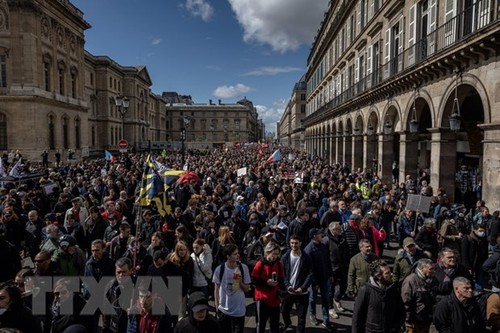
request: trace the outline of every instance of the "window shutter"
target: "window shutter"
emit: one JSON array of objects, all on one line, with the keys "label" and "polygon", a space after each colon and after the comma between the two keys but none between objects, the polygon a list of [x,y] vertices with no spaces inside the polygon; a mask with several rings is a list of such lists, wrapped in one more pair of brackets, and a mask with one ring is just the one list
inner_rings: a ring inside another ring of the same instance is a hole
[{"label": "window shutter", "polygon": [[390,28],[386,30],[385,35],[385,47],[384,60],[384,64],[385,64],[389,63],[391,56],[391,42],[390,38],[391,34],[391,30]]},{"label": "window shutter", "polygon": [[[430,55],[434,53],[435,49],[435,37],[436,31],[435,33],[437,22],[437,11],[436,0],[429,0],[429,24],[428,28],[429,34],[427,38],[427,55]],[[427,36],[422,36],[422,38],[426,37]]]},{"label": "window shutter", "polygon": [[360,59],[359,58],[355,58],[354,71],[355,72],[354,83],[358,83],[359,81],[360,72],[359,71],[359,63]]},{"label": "window shutter", "polygon": [[416,13],[417,5],[415,4],[410,8],[409,17],[409,21],[408,42],[408,59],[409,65],[413,65],[415,62],[415,57],[416,47],[415,43],[416,33]]},{"label": "window shutter", "polygon": [[457,21],[456,19],[451,22],[454,17],[455,17],[456,9],[456,0],[446,0],[445,13],[445,46],[447,46],[455,42],[456,36],[457,25]]}]

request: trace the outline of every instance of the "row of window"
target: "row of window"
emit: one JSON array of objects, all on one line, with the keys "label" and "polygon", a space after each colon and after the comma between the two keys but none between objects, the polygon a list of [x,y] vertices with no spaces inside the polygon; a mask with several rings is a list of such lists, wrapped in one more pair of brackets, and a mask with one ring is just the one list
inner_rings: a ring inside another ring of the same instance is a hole
[{"label": "row of window", "polygon": [[[59,125],[61,127],[62,143],[64,149],[70,149],[70,138],[71,134],[73,134],[74,140],[74,146],[77,150],[81,148],[81,121],[78,117],[74,119],[73,126],[70,126],[70,120],[68,116],[63,116]],[[55,115],[49,115],[48,119],[49,143],[49,149],[56,149],[57,126],[58,126]],[[71,128],[73,128],[73,133],[70,134]]]},{"label": "row of window", "polygon": [[[402,16],[386,29],[383,40],[380,34],[374,37],[346,63],[308,104],[306,113],[308,116],[335,98],[343,97],[338,102],[343,102],[349,98],[354,96],[430,56],[437,51],[459,41],[463,37],[491,23],[494,12],[493,3],[488,0],[478,0],[466,7],[457,15],[457,0],[447,0],[444,9],[445,22],[441,27],[437,27],[437,11],[436,0],[424,0],[413,5],[409,9],[407,20]],[[338,65],[338,61],[344,57],[344,53],[351,49],[351,39],[347,49],[343,47],[344,34],[340,33],[334,40],[325,54],[308,83],[309,96],[331,71]],[[403,33],[406,27],[407,44],[404,42]],[[357,17],[355,12],[350,18]],[[367,4],[363,0],[360,4]],[[349,30],[344,27],[342,31]]]},{"label": "row of window", "polygon": [[[61,95],[68,95],[73,98],[77,98],[77,79],[78,77],[76,68],[72,67],[69,73],[64,63],[59,61],[57,68],[57,85],[56,83],[57,90],[54,90]],[[44,76],[44,89],[47,91],[51,91],[54,83],[52,73],[52,64],[49,60],[45,60],[43,64]],[[69,75],[69,87],[66,81]]]}]

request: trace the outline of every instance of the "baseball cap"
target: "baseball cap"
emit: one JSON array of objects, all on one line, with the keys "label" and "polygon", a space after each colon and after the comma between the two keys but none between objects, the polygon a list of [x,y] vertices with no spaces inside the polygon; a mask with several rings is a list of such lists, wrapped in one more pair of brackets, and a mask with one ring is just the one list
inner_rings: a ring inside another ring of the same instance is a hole
[{"label": "baseball cap", "polygon": [[199,304],[195,305],[192,309],[192,312],[196,313],[197,312],[201,312],[199,311],[205,310],[209,308],[208,305],[204,304]]},{"label": "baseball cap", "polygon": [[311,238],[315,236],[316,235],[321,234],[323,233],[321,229],[315,228],[313,228],[309,230],[309,237]]},{"label": "baseball cap", "polygon": [[288,209],[286,205],[281,205],[277,208],[280,210],[287,211]]},{"label": "baseball cap", "polygon": [[240,195],[238,196],[237,196],[236,200],[239,201],[240,200],[244,200],[244,197]]},{"label": "baseball cap", "polygon": [[413,238],[411,237],[406,237],[403,241],[403,248],[405,248],[410,245],[416,245],[416,244]]}]

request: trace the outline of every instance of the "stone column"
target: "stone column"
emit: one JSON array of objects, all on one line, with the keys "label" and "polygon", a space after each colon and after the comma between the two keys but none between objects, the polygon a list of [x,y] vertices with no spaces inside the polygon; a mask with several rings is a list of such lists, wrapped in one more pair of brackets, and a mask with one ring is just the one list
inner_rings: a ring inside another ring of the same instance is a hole
[{"label": "stone column", "polygon": [[373,160],[378,158],[378,154],[377,145],[378,145],[377,138],[376,136],[372,134],[372,135],[365,134],[363,138],[363,168],[365,169],[369,169],[373,168]]},{"label": "stone column", "polygon": [[484,130],[483,152],[482,175],[482,199],[485,200],[487,206],[488,206],[492,212],[500,207],[500,197],[499,193],[500,183],[500,123],[492,124],[477,125]]},{"label": "stone column", "polygon": [[[417,178],[418,154],[418,134],[407,133],[405,132],[400,132],[400,145],[399,168],[399,178],[400,182],[404,180],[407,175],[411,175],[414,180],[418,179]],[[433,186],[432,182],[430,185]]]},{"label": "stone column", "polygon": [[335,135],[334,138],[335,143],[334,150],[334,163],[340,163],[341,156],[340,155],[340,147],[342,143],[339,137],[340,136]]},{"label": "stone column", "polygon": [[335,155],[336,145],[335,138],[333,134],[330,134],[329,140],[330,144],[330,153],[329,151],[330,159],[330,164],[334,164],[335,162]]},{"label": "stone column", "polygon": [[364,144],[363,140],[364,136],[362,135],[356,135],[352,137],[353,139],[353,153],[354,155],[352,159],[353,161],[353,165],[352,169],[356,171],[359,167],[362,171],[364,167],[363,162],[363,148]]},{"label": "stone column", "polygon": [[392,184],[392,164],[394,159],[393,144],[393,134],[378,133],[378,168],[377,173],[383,184]]},{"label": "stone column", "polygon": [[349,133],[349,135],[344,136],[344,164],[345,164],[351,169],[349,170],[353,170],[352,155],[352,137]]},{"label": "stone column", "polygon": [[435,189],[442,186],[446,191],[447,195],[450,199],[450,202],[454,202],[456,163],[456,151],[457,149],[456,134],[444,129],[431,129],[430,131],[432,135],[431,142],[431,156],[430,171],[431,185]]}]

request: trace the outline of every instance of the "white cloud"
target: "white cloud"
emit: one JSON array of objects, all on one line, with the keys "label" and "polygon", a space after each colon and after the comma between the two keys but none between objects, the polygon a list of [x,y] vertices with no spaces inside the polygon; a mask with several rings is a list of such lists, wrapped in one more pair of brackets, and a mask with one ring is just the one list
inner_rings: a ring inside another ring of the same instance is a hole
[{"label": "white cloud", "polygon": [[193,16],[198,16],[199,18],[200,16],[203,21],[207,22],[213,17],[215,12],[213,7],[212,6],[208,1],[204,0],[186,0],[185,7]]},{"label": "white cloud", "polygon": [[217,97],[224,98],[233,98],[239,96],[248,92],[252,90],[251,88],[243,84],[238,83],[234,86],[230,86],[226,85],[218,87],[213,91],[213,95]]},{"label": "white cloud", "polygon": [[160,38],[155,38],[154,40],[153,38],[152,45],[157,45],[161,43],[162,41],[162,39]]},{"label": "white cloud", "polygon": [[250,71],[243,74],[243,76],[262,76],[277,75],[277,74],[293,72],[302,71],[302,69],[298,67],[293,67],[287,66],[289,67],[260,67],[256,69]]},{"label": "white cloud", "polygon": [[259,119],[263,119],[262,120],[265,125],[266,132],[276,132],[276,123],[280,120],[288,102],[284,99],[276,101],[269,107],[262,105],[255,105],[258,113]]},{"label": "white cloud", "polygon": [[324,13],[328,8],[328,4],[329,0],[228,0],[232,7],[240,24],[244,30],[244,42],[255,42],[270,45],[274,51],[284,52],[297,49],[301,44],[311,44],[323,18]]}]

